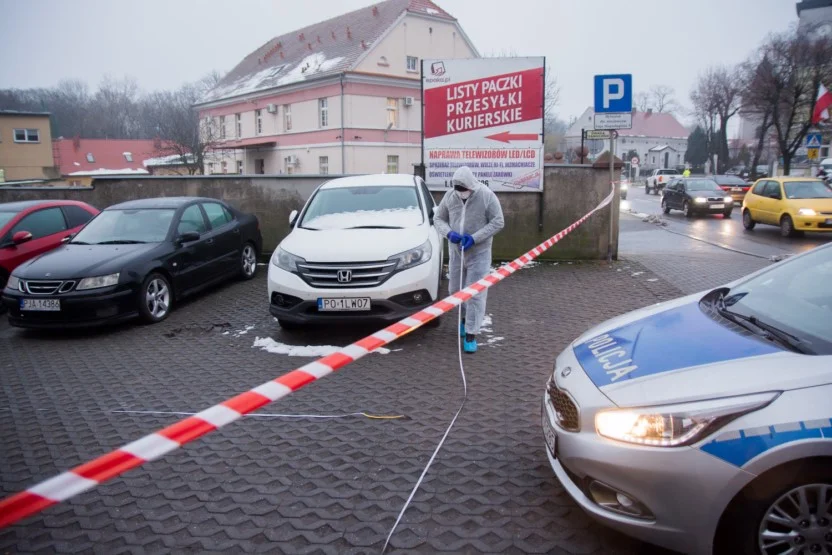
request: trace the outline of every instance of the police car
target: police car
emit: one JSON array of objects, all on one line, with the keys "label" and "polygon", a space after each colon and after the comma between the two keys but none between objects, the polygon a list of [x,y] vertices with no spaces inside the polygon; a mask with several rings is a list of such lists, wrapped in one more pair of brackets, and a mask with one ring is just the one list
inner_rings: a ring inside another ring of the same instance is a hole
[{"label": "police car", "polygon": [[543,434],[551,467],[569,494],[594,518],[633,537],[686,553],[832,553],[832,244],[793,257],[715,290],[648,307],[608,321],[586,332],[558,357],[543,398]]}]

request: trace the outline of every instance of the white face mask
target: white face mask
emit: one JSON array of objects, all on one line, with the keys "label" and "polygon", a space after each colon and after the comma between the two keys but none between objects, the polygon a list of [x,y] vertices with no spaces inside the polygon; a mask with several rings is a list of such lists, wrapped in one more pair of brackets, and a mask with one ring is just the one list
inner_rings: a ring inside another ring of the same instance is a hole
[{"label": "white face mask", "polygon": [[460,199],[465,200],[466,200],[471,196],[472,192],[473,191],[467,190],[463,192],[460,191],[456,191],[456,193]]}]

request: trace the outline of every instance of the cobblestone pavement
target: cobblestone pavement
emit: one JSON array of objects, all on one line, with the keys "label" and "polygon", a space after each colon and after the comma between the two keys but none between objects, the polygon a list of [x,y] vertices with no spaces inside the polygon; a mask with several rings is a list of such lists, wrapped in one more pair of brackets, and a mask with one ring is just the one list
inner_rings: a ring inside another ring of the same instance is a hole
[{"label": "cobblestone pavement", "polygon": [[680,235],[668,232],[653,224],[647,223],[634,216],[622,213],[620,220],[620,238],[619,249],[620,257],[639,263],[668,282],[672,286],[687,294],[694,293],[722,285],[765,267],[773,263],[768,260],[731,251]]},{"label": "cobblestone pavement", "polygon": [[[456,358],[456,321],[446,317],[439,329],[422,329],[395,342],[389,355],[374,354],[228,427],[0,533],[0,551],[121,553],[196,552],[378,553],[395,518],[461,400],[462,388]],[[539,421],[540,395],[557,353],[589,326],[629,310],[678,296],[679,291],[633,261],[604,264],[543,265],[523,270],[490,291],[488,309],[493,321],[479,354],[465,358],[470,400],[392,540],[394,550],[428,552],[664,553],[592,522],[571,500],[553,475],[545,455]],[[252,346],[257,336],[297,345],[343,345],[373,331],[319,329],[286,335],[267,313],[264,268],[252,282],[230,284],[178,307],[166,322],[153,326],[128,325],[92,333],[33,333],[0,326],[0,493],[5,496],[173,422],[184,414],[198,411],[296,367],[310,359],[273,354]],[[290,417],[285,415],[341,415],[362,412],[398,419]]]}]

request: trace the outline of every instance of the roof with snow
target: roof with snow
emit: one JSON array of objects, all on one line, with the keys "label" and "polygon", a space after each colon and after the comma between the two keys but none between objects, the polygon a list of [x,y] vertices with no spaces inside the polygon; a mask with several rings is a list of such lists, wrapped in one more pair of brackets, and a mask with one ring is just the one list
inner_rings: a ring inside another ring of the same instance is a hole
[{"label": "roof with snow", "polygon": [[669,149],[670,150],[675,150],[674,148],[668,145],[659,145],[649,149],[650,152],[658,152]]},{"label": "roof with snow", "polygon": [[394,23],[406,12],[455,22],[457,20],[430,0],[389,0],[335,17],[274,38],[247,56],[201,99],[201,104],[318,78],[339,74],[353,68],[360,57],[375,44]]},{"label": "roof with snow", "polygon": [[173,155],[151,158],[144,160],[142,164],[146,167],[153,167],[176,166],[193,163],[194,159],[190,153],[183,156],[174,153]]},{"label": "roof with snow", "polygon": [[157,151],[155,140],[78,139],[60,139],[53,140],[53,152],[55,163],[59,168],[61,175],[101,175],[102,171],[108,174],[131,173],[146,173],[143,162],[152,157]]},{"label": "roof with snow", "polygon": [[[619,136],[628,137],[635,137],[687,139],[690,133],[671,113],[638,112],[632,112],[632,128],[618,130]],[[580,137],[582,128],[592,129],[594,112],[592,108],[588,108],[567,132],[566,137]]]}]

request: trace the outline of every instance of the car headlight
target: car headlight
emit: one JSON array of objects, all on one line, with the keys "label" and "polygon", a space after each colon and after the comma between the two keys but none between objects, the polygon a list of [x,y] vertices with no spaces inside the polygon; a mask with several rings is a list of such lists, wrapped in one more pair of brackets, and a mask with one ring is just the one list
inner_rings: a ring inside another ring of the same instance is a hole
[{"label": "car headlight", "polygon": [[120,273],[115,273],[109,275],[85,278],[80,281],[76,289],[79,290],[85,290],[105,287],[115,285],[118,283]]},{"label": "car headlight", "polygon": [[429,240],[420,246],[388,258],[390,262],[397,262],[395,269],[402,270],[414,267],[429,261],[432,255],[432,247]]},{"label": "car headlight", "polygon": [[817,215],[816,211],[814,209],[808,208],[802,208],[798,210],[798,215],[805,216],[813,216]]},{"label": "car headlight", "polygon": [[729,203],[733,202],[733,197],[729,196],[727,196],[723,198],[724,202]]},{"label": "car headlight", "polygon": [[296,265],[299,263],[305,263],[307,260],[283,250],[280,246],[274,252],[274,253],[270,262],[279,268],[289,272],[295,273],[300,272]]},{"label": "car headlight", "polygon": [[620,190],[623,191],[629,190],[628,189],[628,185],[622,183],[620,186]]},{"label": "car headlight", "polygon": [[740,416],[767,406],[778,396],[780,392],[771,392],[745,396],[725,398],[705,401],[645,408],[605,410],[597,413],[595,417],[596,430],[599,435],[612,439],[634,444],[659,447],[676,447],[694,443]]},{"label": "car headlight", "polygon": [[8,279],[6,285],[7,288],[14,290],[20,290],[20,279],[12,275]]},{"label": "car headlight", "polygon": [[700,204],[705,203],[707,202],[707,198],[703,197],[696,197],[694,200],[695,203]]}]

